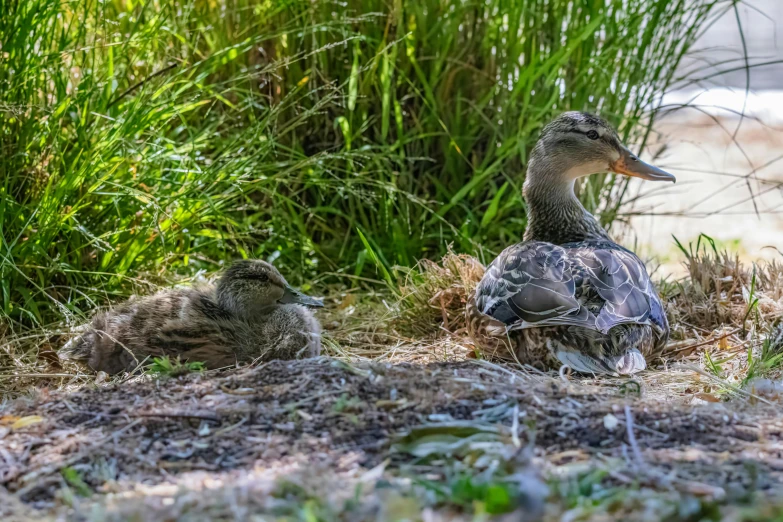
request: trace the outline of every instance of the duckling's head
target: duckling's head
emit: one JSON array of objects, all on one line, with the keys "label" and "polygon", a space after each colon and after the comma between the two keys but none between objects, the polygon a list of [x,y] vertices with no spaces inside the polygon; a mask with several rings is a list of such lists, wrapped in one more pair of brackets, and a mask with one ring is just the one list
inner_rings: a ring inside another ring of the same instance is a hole
[{"label": "duckling's head", "polygon": [[251,317],[258,313],[262,313],[278,305],[296,303],[313,307],[323,307],[323,301],[305,295],[291,287],[276,268],[269,263],[259,260],[241,260],[231,264],[218,281],[216,292],[217,301],[223,308],[239,317]]},{"label": "duckling's head", "polygon": [[582,112],[565,112],[544,127],[539,140],[531,153],[525,185],[573,185],[573,181],[580,177],[603,172],[611,172],[654,181],[676,181],[674,176],[652,165],[643,162],[622,143],[616,131],[604,120],[596,116]]}]

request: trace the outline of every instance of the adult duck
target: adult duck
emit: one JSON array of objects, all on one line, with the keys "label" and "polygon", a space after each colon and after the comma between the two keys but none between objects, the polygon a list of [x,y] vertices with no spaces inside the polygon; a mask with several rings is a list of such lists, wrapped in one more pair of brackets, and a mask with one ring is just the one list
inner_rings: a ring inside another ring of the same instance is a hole
[{"label": "adult duck", "polygon": [[607,171],[654,181],[675,181],[675,176],[642,161],[623,144],[614,129],[603,119],[583,112],[567,112],[546,125],[530,156],[523,190],[527,206],[527,228],[522,242],[507,248],[491,263],[467,306],[468,333],[485,354],[514,359],[539,368],[557,368],[564,364],[578,372],[598,374],[632,374],[646,368],[646,360],[659,353],[668,340],[669,328],[662,304],[643,263],[634,253],[614,242],[592,214],[584,208],[574,193],[575,181],[581,177]]}]

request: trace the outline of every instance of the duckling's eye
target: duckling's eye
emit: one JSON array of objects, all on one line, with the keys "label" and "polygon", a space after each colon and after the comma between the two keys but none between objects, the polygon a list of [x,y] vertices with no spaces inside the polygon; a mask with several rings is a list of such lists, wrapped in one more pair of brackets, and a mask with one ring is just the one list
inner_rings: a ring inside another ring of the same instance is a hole
[{"label": "duckling's eye", "polygon": [[595,140],[599,138],[599,133],[595,130],[591,130],[586,133],[586,136],[592,140]]}]

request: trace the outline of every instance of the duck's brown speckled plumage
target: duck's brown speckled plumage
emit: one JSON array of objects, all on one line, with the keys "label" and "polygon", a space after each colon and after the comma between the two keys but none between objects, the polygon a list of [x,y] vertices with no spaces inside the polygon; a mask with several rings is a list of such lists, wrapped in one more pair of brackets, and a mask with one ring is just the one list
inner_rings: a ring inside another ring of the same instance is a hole
[{"label": "duck's brown speckled plumage", "polygon": [[165,355],[187,361],[202,361],[209,368],[217,368],[257,359],[288,359],[316,356],[320,353],[320,324],[305,306],[290,301],[299,301],[318,306],[317,301],[292,291],[276,269],[264,261],[240,261],[232,265],[221,278],[216,287],[208,285],[202,287],[165,290],[150,296],[134,298],[108,311],[97,314],[80,335],[61,350],[61,357],[84,363],[93,370],[112,374],[131,370],[146,359]]},{"label": "duck's brown speckled plumage", "polygon": [[[514,359],[542,369],[555,368],[565,364],[578,371],[597,373],[633,373],[646,367],[645,360],[653,357],[665,346],[669,330],[663,307],[643,263],[635,254],[613,242],[594,217],[581,206],[573,195],[573,180],[605,164],[607,168],[623,154],[629,155],[609,125],[596,117],[582,113],[567,113],[545,128],[531,158],[525,190],[528,207],[528,228],[523,242],[507,248],[493,261],[468,304],[468,331],[478,346],[488,355]],[[593,130],[600,134],[596,145],[580,137]],[[663,177],[664,173],[639,162],[644,167]]]}]

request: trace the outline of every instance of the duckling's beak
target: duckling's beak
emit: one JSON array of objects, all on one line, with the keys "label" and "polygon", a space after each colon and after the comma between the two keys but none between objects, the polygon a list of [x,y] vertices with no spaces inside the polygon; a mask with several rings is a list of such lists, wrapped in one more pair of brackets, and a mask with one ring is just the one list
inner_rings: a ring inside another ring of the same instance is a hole
[{"label": "duckling's beak", "polygon": [[311,307],[320,308],[324,306],[323,300],[308,296],[298,291],[287,285],[284,287],[284,294],[278,301],[279,303],[286,304],[299,304]]},{"label": "duckling's beak", "polygon": [[626,147],[622,147],[620,158],[610,165],[610,170],[616,173],[648,180],[657,181],[669,181],[676,182],[675,176],[665,171],[647,163],[641,160]]}]

